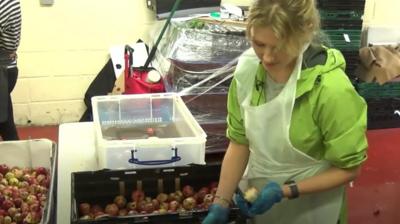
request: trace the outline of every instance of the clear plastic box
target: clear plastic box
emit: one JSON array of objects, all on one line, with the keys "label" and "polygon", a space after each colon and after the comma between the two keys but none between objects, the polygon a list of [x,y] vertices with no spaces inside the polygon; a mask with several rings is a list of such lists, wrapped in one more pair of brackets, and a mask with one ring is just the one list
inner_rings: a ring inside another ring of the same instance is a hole
[{"label": "clear plastic box", "polygon": [[180,166],[190,164],[205,164],[205,150],[206,134],[195,119],[186,106],[179,95],[175,93],[165,93],[161,94],[141,94],[133,95],[101,96],[93,97],[92,100],[98,162],[100,168],[118,169],[160,167],[173,166]]}]

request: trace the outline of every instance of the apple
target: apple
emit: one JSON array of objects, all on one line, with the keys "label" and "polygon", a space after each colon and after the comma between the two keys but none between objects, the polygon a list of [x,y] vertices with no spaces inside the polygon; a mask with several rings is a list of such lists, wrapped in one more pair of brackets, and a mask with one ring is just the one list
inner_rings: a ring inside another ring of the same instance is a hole
[{"label": "apple", "polygon": [[0,173],[4,175],[8,172],[9,172],[10,169],[9,168],[6,164],[0,164]]},{"label": "apple", "polygon": [[144,211],[148,214],[152,213],[155,209],[155,208],[152,202],[147,202],[144,204],[144,208],[143,211]]},{"label": "apple", "polygon": [[210,193],[214,195],[215,195],[217,191],[217,187],[213,187],[212,189],[211,187]]},{"label": "apple", "polygon": [[5,216],[3,222],[3,224],[11,224],[12,222],[12,218],[9,216]]},{"label": "apple", "polygon": [[202,203],[205,196],[205,195],[209,194],[209,189],[206,187],[202,187],[197,193],[197,201],[198,203]]},{"label": "apple", "polygon": [[48,174],[48,170],[44,167],[39,167],[35,168],[35,171],[37,175],[40,175],[41,174],[46,176]]},{"label": "apple", "polygon": [[185,199],[184,200],[182,204],[182,205],[184,209],[189,211],[194,209],[196,206],[196,199],[193,198],[193,197],[189,197]]},{"label": "apple", "polygon": [[119,212],[119,209],[117,205],[113,203],[112,204],[108,204],[105,208],[105,213],[111,216],[117,216]]},{"label": "apple", "polygon": [[250,188],[245,191],[244,196],[245,200],[246,200],[251,203],[253,203],[256,199],[257,198],[259,193],[257,189],[253,187]]},{"label": "apple", "polygon": [[194,191],[193,187],[192,187],[189,185],[185,185],[182,190],[183,195],[185,198],[190,197],[194,195]]},{"label": "apple", "polygon": [[129,211],[134,210],[136,210],[137,206],[137,203],[135,202],[128,202],[126,206],[126,207]]},{"label": "apple", "polygon": [[126,209],[120,209],[118,215],[119,216],[126,216],[128,214],[128,210]]},{"label": "apple", "polygon": [[152,199],[151,202],[153,205],[155,210],[158,210],[160,207],[160,202],[156,199]]},{"label": "apple", "polygon": [[144,200],[140,200],[142,201],[137,202],[137,205],[136,210],[139,212],[145,211],[145,207],[146,203]]},{"label": "apple", "polygon": [[166,202],[168,199],[168,195],[164,193],[161,193],[157,195],[156,199],[161,203]]},{"label": "apple", "polygon": [[5,199],[7,200],[4,200],[1,206],[1,208],[7,211],[9,208],[14,207],[15,207],[13,202],[9,199]]},{"label": "apple", "polygon": [[139,190],[136,190],[131,193],[131,197],[132,201],[136,202],[140,202],[140,201],[144,200],[145,196],[143,191]]},{"label": "apple", "polygon": [[168,211],[174,212],[178,210],[176,209],[178,209],[180,205],[178,201],[174,200],[172,201],[170,201],[168,207],[169,208]]},{"label": "apple", "polygon": [[124,208],[126,205],[127,201],[124,196],[120,195],[119,195],[114,198],[114,202],[118,207],[120,209]]},{"label": "apple", "polygon": [[97,214],[95,213],[102,212],[104,213],[103,209],[100,205],[96,204],[92,205],[94,206],[91,206],[90,212],[95,215]]},{"label": "apple", "polygon": [[79,212],[82,216],[89,215],[91,211],[91,207],[89,203],[80,203],[79,206]]}]

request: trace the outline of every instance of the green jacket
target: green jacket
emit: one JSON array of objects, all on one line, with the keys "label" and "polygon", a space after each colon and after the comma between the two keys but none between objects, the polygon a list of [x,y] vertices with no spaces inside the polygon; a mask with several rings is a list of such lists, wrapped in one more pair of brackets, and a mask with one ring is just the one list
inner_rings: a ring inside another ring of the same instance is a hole
[{"label": "green jacket", "polygon": [[[314,46],[307,49],[303,56],[303,64],[300,78],[297,83],[296,98],[291,120],[290,139],[294,147],[314,158],[328,161],[336,167],[345,168],[355,167],[367,159],[366,151],[368,146],[366,136],[366,115],[367,109],[365,101],[357,93],[345,73],[345,61],[341,53],[337,50]],[[229,89],[228,98],[227,137],[234,142],[249,145],[245,134],[244,123],[237,98],[236,79],[234,78]],[[265,103],[265,94],[260,95],[256,89],[256,85],[254,84],[252,95],[251,104],[255,106]],[[266,77],[265,71],[260,64],[261,68],[256,76],[256,80],[264,82]]]}]

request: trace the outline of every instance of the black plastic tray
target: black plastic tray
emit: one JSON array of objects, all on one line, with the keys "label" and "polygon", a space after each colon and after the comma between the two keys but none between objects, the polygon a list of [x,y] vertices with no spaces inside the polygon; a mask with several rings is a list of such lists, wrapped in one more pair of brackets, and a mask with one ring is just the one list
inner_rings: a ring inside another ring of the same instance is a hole
[{"label": "black plastic tray", "polygon": [[317,6],[321,9],[338,10],[364,10],[365,4],[365,0],[318,0]]},{"label": "black plastic tray", "polygon": [[379,99],[366,99],[368,106],[368,129],[373,129],[396,128],[400,128],[400,116],[394,113],[395,110],[400,110],[400,98],[381,98]]},{"label": "black plastic tray", "polygon": [[[116,195],[123,194],[128,198],[132,190],[136,189],[137,182],[141,180],[142,188],[147,196],[155,197],[159,192],[159,181],[162,180],[164,192],[175,192],[177,179],[181,180],[178,189],[186,185],[190,185],[197,191],[200,187],[207,186],[210,182],[218,181],[220,170],[220,164],[210,164],[208,165],[193,165],[181,167],[131,170],[105,170],[90,172],[78,172],[72,173],[71,180],[72,186],[71,191],[71,223],[77,224],[81,224],[85,223],[89,224],[100,223],[114,224],[143,223],[160,223],[164,224],[173,223],[200,223],[204,219],[208,212],[207,210],[198,210],[182,213],[152,214],[136,215],[116,217],[106,217],[95,220],[79,220],[78,208],[77,207],[81,202],[95,203],[103,206],[108,203],[111,203],[113,199]],[[244,219],[240,216],[238,208],[232,207],[230,213],[230,221],[237,223],[245,223]],[[121,186],[123,186],[125,192],[121,192]]]}]

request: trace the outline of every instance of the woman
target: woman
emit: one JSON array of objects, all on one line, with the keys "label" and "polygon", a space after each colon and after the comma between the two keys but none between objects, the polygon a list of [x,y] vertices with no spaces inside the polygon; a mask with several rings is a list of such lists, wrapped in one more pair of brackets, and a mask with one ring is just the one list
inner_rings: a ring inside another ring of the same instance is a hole
[{"label": "woman", "polygon": [[[285,224],[327,224],[346,223],[345,192],[345,185],[356,178],[359,173],[361,164],[366,160],[366,103],[356,92],[344,72],[345,62],[341,53],[334,49],[328,49],[319,44],[316,37],[319,32],[320,19],[314,0],[255,0],[250,9],[247,28],[247,35],[253,47],[241,56],[228,93],[228,125],[227,134],[230,142],[223,161],[219,184],[215,199],[203,224],[227,223],[230,202],[233,195],[240,210],[258,224],[274,223]],[[241,179],[243,183],[258,189],[259,195],[252,204],[247,204],[242,195],[234,193]]]},{"label": "woman", "polygon": [[17,56],[16,52],[20,42],[21,24],[21,12],[19,0],[0,0],[0,137],[4,140],[19,140],[19,139],[15,123],[14,124],[13,107],[11,97],[11,93],[13,90],[17,81],[18,74],[17,61]]}]

